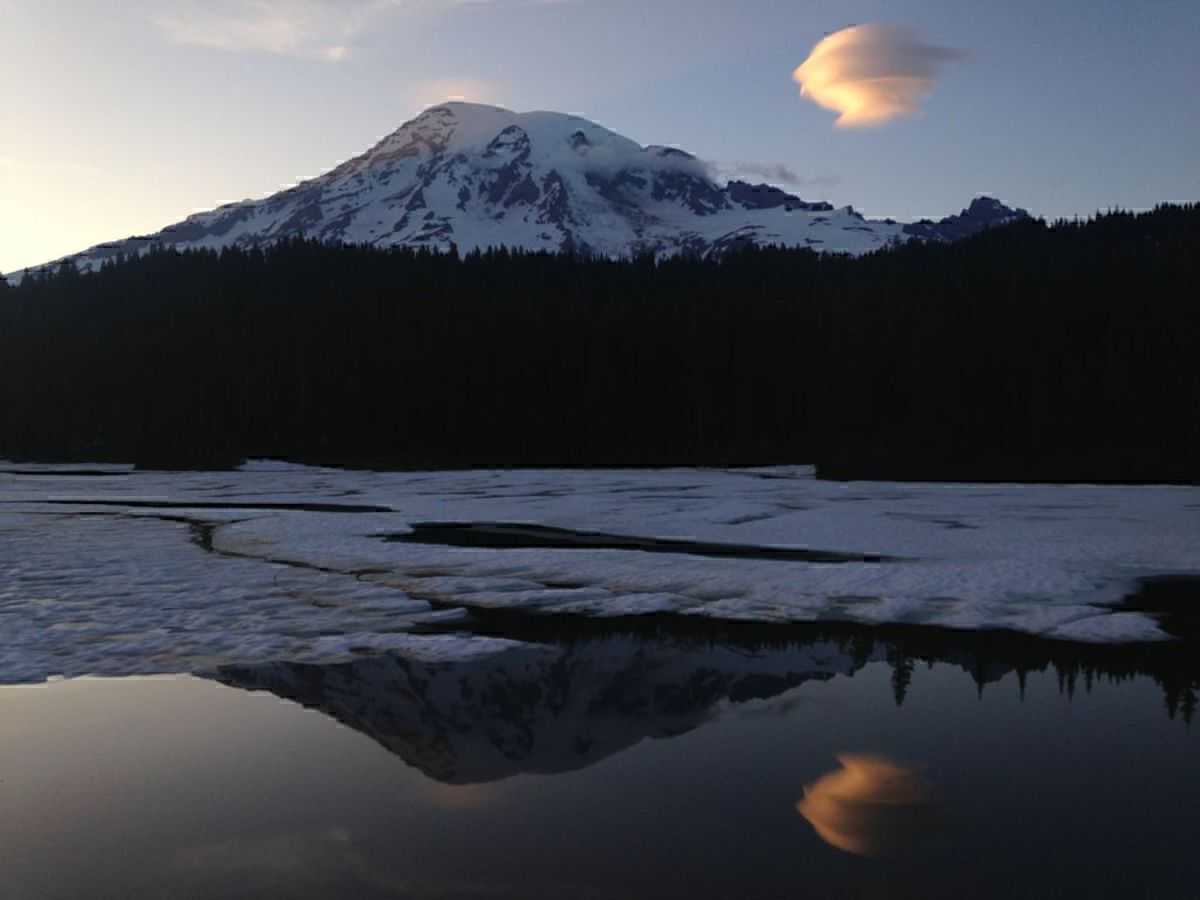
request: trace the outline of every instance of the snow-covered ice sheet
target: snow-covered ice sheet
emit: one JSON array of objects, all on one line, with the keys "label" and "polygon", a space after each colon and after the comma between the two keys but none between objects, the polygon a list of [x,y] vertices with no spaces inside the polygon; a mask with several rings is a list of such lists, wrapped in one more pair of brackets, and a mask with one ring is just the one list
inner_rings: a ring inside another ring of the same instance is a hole
[{"label": "snow-covered ice sheet", "polygon": [[[281,660],[321,662],[382,650],[447,658],[505,648],[473,635],[412,634],[415,626],[455,627],[470,606],[605,616],[663,613],[770,622],[829,620],[918,623],[966,629],[1003,628],[1067,640],[1113,642],[1163,639],[1152,617],[1112,608],[1145,575],[1200,572],[1200,491],[1194,488],[846,483],[819,482],[803,467],[744,470],[357,472],[255,461],[235,473],[138,473],[122,467],[0,466],[0,681],[36,680],[52,675],[125,674],[196,670],[224,663]],[[504,549],[452,547],[384,540],[422,522],[533,523],[578,531],[883,555],[902,559],[879,563],[815,563],[597,549]],[[340,511],[301,509],[323,503]]]}]

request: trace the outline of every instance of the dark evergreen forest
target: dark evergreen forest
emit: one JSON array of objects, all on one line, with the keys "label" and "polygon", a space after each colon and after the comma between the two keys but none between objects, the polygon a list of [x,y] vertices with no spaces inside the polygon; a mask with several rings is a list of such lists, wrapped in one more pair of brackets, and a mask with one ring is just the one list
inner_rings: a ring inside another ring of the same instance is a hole
[{"label": "dark evergreen forest", "polygon": [[1088,222],[1020,222],[953,244],[908,244],[858,259],[786,249],[745,249],[714,260],[613,260],[496,251],[469,255],[327,246],[306,240],[218,253],[156,251],[83,275],[68,267],[0,288],[0,457],[32,460],[124,460],[150,467],[221,466],[252,455],[332,464],[407,467],[816,463],[824,477],[1072,481],[1200,481],[1200,204],[1102,215]]}]

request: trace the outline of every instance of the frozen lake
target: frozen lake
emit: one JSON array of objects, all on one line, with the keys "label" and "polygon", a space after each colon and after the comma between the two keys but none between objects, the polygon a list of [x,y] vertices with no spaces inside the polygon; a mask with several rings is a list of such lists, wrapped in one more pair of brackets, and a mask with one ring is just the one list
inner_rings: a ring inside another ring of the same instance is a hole
[{"label": "frozen lake", "polygon": [[217,665],[280,660],[327,663],[387,649],[420,658],[459,659],[504,649],[508,644],[474,634],[471,611],[506,609],[542,614],[618,617],[664,614],[723,621],[900,623],[968,630],[1003,629],[1054,639],[1097,643],[1157,641],[1168,637],[1163,620],[1122,603],[1146,578],[1200,575],[1200,490],[1195,488],[837,483],[816,481],[808,469],[597,471],[352,472],[260,462],[231,473],[155,473],[120,468],[0,465],[0,622],[8,639],[0,647],[0,683],[36,682],[51,676],[120,675],[208,671]]}]

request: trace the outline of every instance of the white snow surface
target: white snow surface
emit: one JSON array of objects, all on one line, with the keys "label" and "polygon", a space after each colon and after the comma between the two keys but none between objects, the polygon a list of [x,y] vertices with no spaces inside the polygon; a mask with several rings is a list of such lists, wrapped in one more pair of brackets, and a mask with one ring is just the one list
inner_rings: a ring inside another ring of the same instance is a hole
[{"label": "white snow surface", "polygon": [[[1194,488],[860,483],[822,482],[805,467],[740,470],[360,472],[254,462],[233,473],[156,473],[98,465],[111,476],[74,475],[69,467],[0,464],[0,682],[38,681],[51,676],[152,674],[273,660],[326,662],[387,650],[439,661],[505,650],[513,644],[462,631],[469,607],[511,607],[535,612],[614,616],[654,612],[767,622],[846,620],[864,623],[917,623],[963,629],[1003,628],[1070,641],[1121,642],[1165,639],[1152,617],[1112,608],[1144,575],[1200,573],[1200,490]],[[417,522],[527,523],[615,534],[900,556],[896,562],[821,563],[650,553],[635,550],[460,548],[382,540]],[[351,504],[386,507],[390,513],[254,508],[257,503]],[[434,623],[451,634],[412,634],[411,628]],[[241,504],[236,508],[187,508],[190,504]]]}]

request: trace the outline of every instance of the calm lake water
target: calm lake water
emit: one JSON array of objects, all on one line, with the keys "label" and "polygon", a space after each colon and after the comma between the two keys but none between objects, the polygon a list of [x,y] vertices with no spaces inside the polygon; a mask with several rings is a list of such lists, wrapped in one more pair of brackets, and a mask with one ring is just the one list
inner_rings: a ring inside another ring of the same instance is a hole
[{"label": "calm lake water", "polygon": [[767,643],[749,632],[702,634],[565,627],[531,637],[542,645],[455,664],[376,656],[337,666],[271,665],[223,668],[206,677],[66,681],[0,689],[0,877],[5,898],[268,897],[1107,897],[1192,898],[1200,895],[1200,735],[1194,722],[1195,671],[1188,648],[1120,650],[917,631],[906,633],[793,629]]}]

